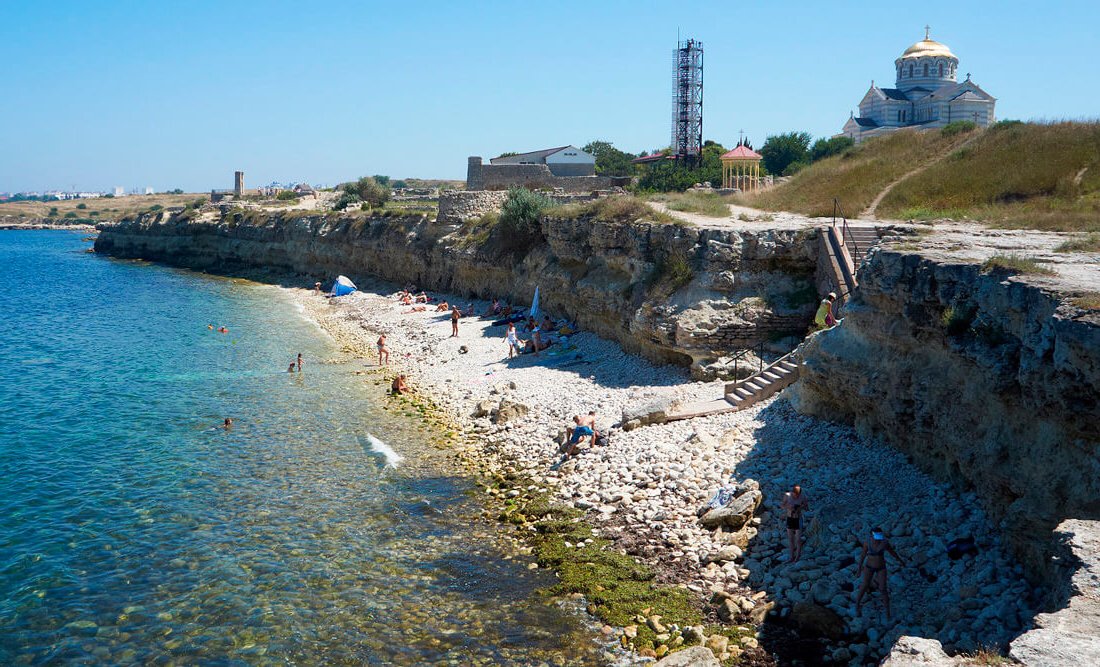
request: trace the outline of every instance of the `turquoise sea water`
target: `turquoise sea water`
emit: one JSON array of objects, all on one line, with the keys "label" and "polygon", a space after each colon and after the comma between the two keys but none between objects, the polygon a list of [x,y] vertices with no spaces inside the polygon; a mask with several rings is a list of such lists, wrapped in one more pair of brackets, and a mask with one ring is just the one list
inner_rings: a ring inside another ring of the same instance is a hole
[{"label": "turquoise sea water", "polygon": [[[549,579],[502,555],[492,527],[483,523],[468,481],[440,473],[420,426],[392,418],[383,410],[378,388],[352,372],[361,365],[323,362],[336,352],[329,340],[276,288],[88,254],[80,235],[67,232],[0,232],[0,635],[0,664],[329,664],[597,664],[602,655],[578,616],[535,594]],[[369,432],[405,458],[392,467],[365,437]],[[302,374],[285,371],[299,351],[306,360]],[[218,428],[226,416],[236,421],[231,431]]]}]

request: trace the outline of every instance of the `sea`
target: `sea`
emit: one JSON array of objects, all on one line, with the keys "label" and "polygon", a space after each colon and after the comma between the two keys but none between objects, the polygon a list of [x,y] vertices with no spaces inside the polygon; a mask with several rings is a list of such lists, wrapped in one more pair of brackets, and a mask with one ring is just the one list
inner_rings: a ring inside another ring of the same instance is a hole
[{"label": "sea", "polygon": [[[361,361],[342,361],[334,342],[278,287],[93,254],[85,232],[0,230],[0,665],[590,665],[606,663],[610,656],[585,617],[567,603],[538,592],[554,583],[553,574],[528,569],[487,517],[473,482],[447,469],[439,435],[391,406]],[[300,352],[303,370],[286,371]]]}]

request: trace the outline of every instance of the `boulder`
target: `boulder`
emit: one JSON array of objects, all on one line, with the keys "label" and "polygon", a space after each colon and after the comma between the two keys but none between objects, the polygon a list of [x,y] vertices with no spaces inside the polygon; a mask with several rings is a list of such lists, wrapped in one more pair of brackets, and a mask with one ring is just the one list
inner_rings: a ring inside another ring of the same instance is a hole
[{"label": "boulder", "polygon": [[676,402],[670,397],[658,397],[636,406],[624,408],[622,414],[622,423],[625,424],[636,420],[639,425],[659,424],[667,422],[667,415],[672,412]]},{"label": "boulder", "polygon": [[484,400],[478,402],[475,406],[475,408],[471,415],[473,418],[477,418],[489,416],[493,412],[495,405],[490,401]]},{"label": "boulder", "polygon": [[834,611],[824,606],[808,602],[799,602],[794,605],[790,615],[791,620],[803,633],[836,641],[844,637],[846,633],[846,626],[844,620]]},{"label": "boulder", "polygon": [[715,634],[706,638],[705,643],[706,648],[710,649],[716,655],[720,656],[725,653],[727,650],[729,639],[725,635]]},{"label": "boulder", "polygon": [[707,564],[711,562],[723,563],[737,560],[741,558],[743,554],[743,550],[739,547],[735,545],[729,545],[709,554],[704,558],[703,563]]},{"label": "boulder", "polygon": [[525,415],[529,412],[529,408],[525,405],[514,401],[506,397],[501,399],[500,403],[492,418],[493,422],[498,424],[507,422],[521,417]]},{"label": "boulder", "polygon": [[733,622],[741,611],[741,608],[735,600],[731,598],[727,598],[718,603],[717,608],[718,617],[724,622],[728,623]]},{"label": "boulder", "polygon": [[958,660],[947,655],[939,641],[932,639],[908,636],[901,636],[895,643],[886,659],[882,662],[880,667],[953,667],[959,664]]},{"label": "boulder", "polygon": [[727,527],[735,531],[741,529],[752,516],[762,499],[762,495],[759,490],[746,493],[736,498],[728,505],[710,510],[703,515],[701,519],[702,525],[709,529],[713,529],[722,526]]},{"label": "boulder", "polygon": [[701,646],[691,646],[667,656],[655,663],[655,667],[720,667],[720,663],[711,649]]}]

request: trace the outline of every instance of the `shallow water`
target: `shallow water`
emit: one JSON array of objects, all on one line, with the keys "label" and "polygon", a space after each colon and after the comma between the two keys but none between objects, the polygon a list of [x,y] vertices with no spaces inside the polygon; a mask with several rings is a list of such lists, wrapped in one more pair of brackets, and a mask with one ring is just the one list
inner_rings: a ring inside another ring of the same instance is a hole
[{"label": "shallow water", "polygon": [[[323,362],[337,353],[332,344],[278,288],[85,254],[80,235],[64,232],[0,232],[0,347],[3,351],[0,405],[0,664],[586,664],[606,660],[579,616],[534,593],[552,580],[503,557],[503,545],[482,518],[469,481],[441,472],[440,455],[420,425],[385,412],[379,388],[352,372],[362,365]],[[302,372],[287,373],[286,367],[299,351],[306,361]],[[230,431],[218,427],[226,416],[235,421]]]}]

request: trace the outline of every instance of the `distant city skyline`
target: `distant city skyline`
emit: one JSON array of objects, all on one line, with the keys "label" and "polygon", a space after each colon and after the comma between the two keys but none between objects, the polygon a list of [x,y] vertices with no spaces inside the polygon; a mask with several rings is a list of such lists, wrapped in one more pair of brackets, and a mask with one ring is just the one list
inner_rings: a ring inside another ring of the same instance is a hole
[{"label": "distant city skyline", "polygon": [[1084,2],[1047,4],[931,2],[870,12],[866,6],[804,2],[731,7],[722,3],[661,4],[560,2],[546,5],[329,3],[322,12],[244,0],[231,5],[199,1],[182,12],[176,6],[133,2],[22,4],[8,8],[0,37],[0,55],[8,65],[0,144],[0,193],[62,189],[109,192],[122,183],[193,192],[232,188],[234,169],[244,170],[246,188],[283,180],[289,172],[309,183],[335,183],[375,173],[398,177],[464,179],[467,158],[605,140],[630,153],[668,145],[672,51],[678,34],[704,42],[703,136],[733,147],[742,131],[758,147],[768,135],[805,130],[816,138],[836,135],[872,79],[884,84],[893,80],[892,61],[926,33],[958,55],[960,81],[967,72],[996,96],[998,119],[1043,120],[1095,118],[1100,110],[1100,90],[1091,85],[1092,46],[1100,40],[1100,5]]}]

